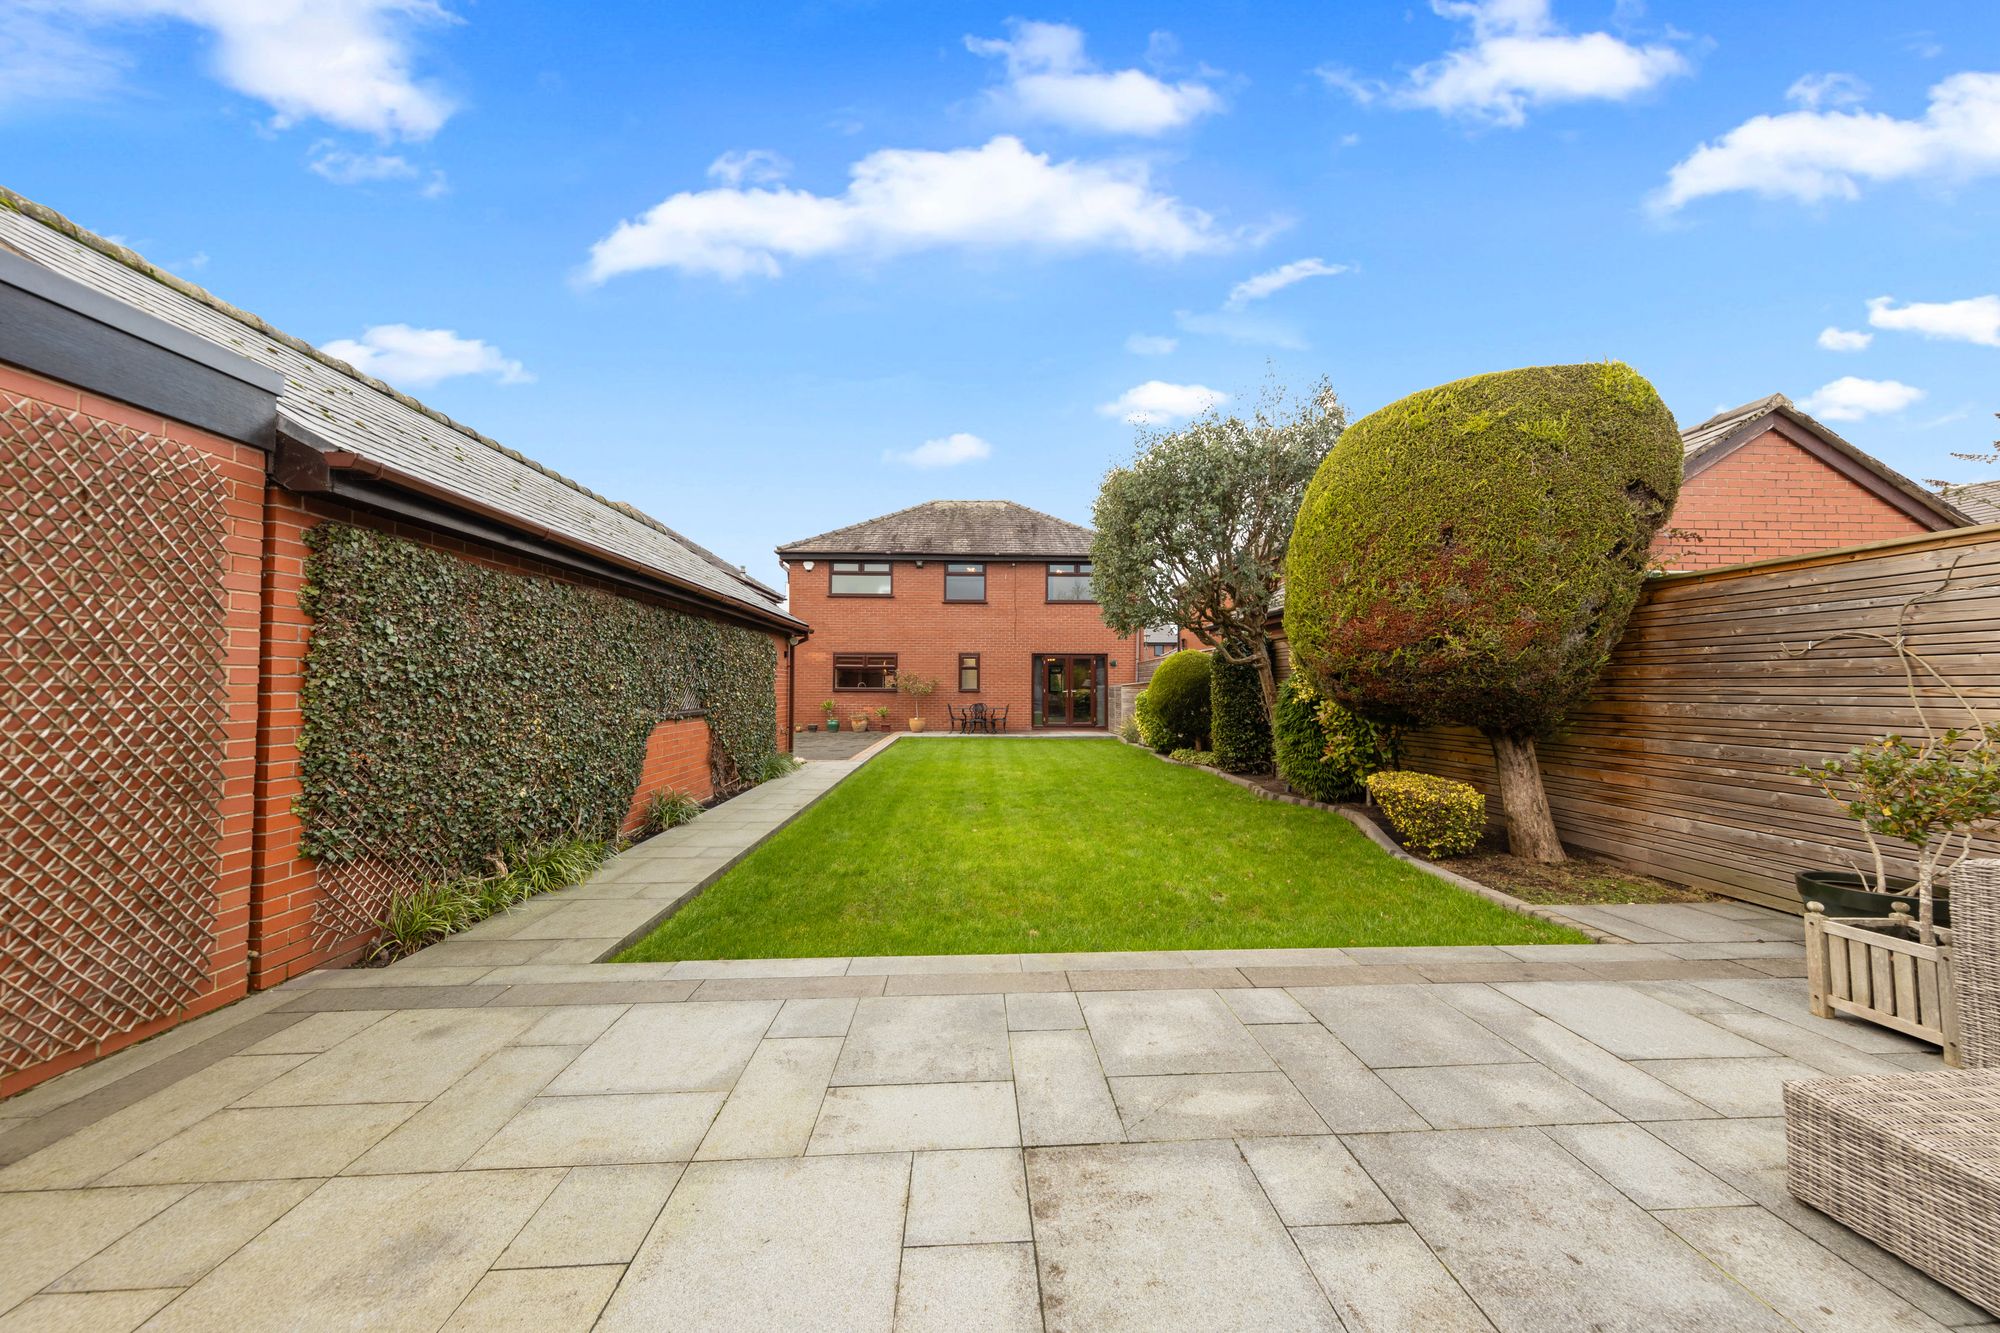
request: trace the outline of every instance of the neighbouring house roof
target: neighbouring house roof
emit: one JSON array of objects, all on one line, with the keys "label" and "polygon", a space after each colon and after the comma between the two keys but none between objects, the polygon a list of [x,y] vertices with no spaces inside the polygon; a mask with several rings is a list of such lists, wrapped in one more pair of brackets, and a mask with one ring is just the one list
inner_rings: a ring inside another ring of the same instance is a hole
[{"label": "neighbouring house roof", "polygon": [[1089,529],[1013,502],[1001,500],[934,500],[778,547],[781,558],[841,555],[1089,559],[1094,533]]},{"label": "neighbouring house roof", "polygon": [[278,405],[279,433],[316,449],[335,471],[352,470],[497,520],[509,528],[603,557],[658,580],[695,600],[754,612],[757,619],[803,625],[781,608],[783,595],[643,512],[598,494],[148,262],[127,248],[88,232],[51,210],[0,187],[0,247],[284,376]]},{"label": "neighbouring house roof", "polygon": [[1779,392],[1716,415],[1682,432],[1684,451],[1684,475],[1691,478],[1771,429],[1933,531],[1968,525],[1968,516],[1953,504],[1892,469],[1801,410],[1786,396]]},{"label": "neighbouring house roof", "polygon": [[1975,523],[1984,524],[2000,522],[2000,479],[1983,482],[1951,485],[1941,488],[1941,492],[1948,501]]}]

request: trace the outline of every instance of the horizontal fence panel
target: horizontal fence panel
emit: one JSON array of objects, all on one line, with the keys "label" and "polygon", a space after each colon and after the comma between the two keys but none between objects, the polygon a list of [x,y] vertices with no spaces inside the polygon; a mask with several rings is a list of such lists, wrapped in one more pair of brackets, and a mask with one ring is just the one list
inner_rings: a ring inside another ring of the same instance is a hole
[{"label": "horizontal fence panel", "polygon": [[[2000,527],[1922,536],[1863,548],[1652,580],[1593,697],[1539,753],[1551,808],[1566,844],[1645,873],[1774,907],[1800,910],[1791,877],[1800,869],[1845,869],[1871,860],[1854,821],[1790,769],[1840,754],[1888,732],[1921,735],[1925,716],[1938,728],[1969,722],[1965,706],[1921,671],[1916,709],[1902,662],[1881,636],[1902,639],[1985,719],[2000,719]],[[1488,793],[1490,815],[1499,822],[1491,749],[1484,737],[1466,728],[1432,728],[1405,736],[1404,766],[1469,781]],[[1908,873],[1910,860],[1887,844],[1892,873]],[[1980,840],[1974,855],[2000,856],[2000,838]]]}]

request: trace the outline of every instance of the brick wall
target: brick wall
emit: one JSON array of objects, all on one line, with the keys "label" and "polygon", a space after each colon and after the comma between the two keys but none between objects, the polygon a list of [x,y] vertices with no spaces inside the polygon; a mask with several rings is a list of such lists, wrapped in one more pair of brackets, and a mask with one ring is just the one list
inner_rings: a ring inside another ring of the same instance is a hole
[{"label": "brick wall", "polygon": [[1929,529],[1774,431],[1768,431],[1685,481],[1668,527],[1699,533],[1698,543],[1664,531],[1655,542],[1655,553],[1669,569],[1705,569],[1916,535]]},{"label": "brick wall", "polygon": [[[894,729],[906,729],[913,701],[895,692],[835,691],[832,659],[839,653],[895,653],[899,671],[937,679],[937,691],[922,703],[921,713],[931,730],[945,729],[948,705],[961,708],[976,702],[1009,709],[1009,729],[1026,730],[1032,712],[1032,658],[1038,654],[1104,655],[1107,686],[1134,680],[1142,644],[1137,635],[1121,638],[1105,627],[1095,603],[1049,603],[1046,597],[1046,561],[987,561],[987,600],[980,604],[946,603],[943,597],[944,561],[894,561],[892,598],[834,597],[828,595],[828,561],[814,559],[811,571],[795,560],[788,571],[791,613],[812,626],[812,637],[798,648],[796,724],[819,724],[822,700],[834,698],[843,729],[855,711],[888,706]],[[963,653],[980,654],[980,689],[963,693],[958,687],[958,656]]]},{"label": "brick wall", "polygon": [[710,763],[710,731],[705,719],[694,718],[663,721],[649,735],[639,783],[621,831],[629,837],[641,830],[648,802],[655,793],[678,791],[705,803],[714,796]]}]

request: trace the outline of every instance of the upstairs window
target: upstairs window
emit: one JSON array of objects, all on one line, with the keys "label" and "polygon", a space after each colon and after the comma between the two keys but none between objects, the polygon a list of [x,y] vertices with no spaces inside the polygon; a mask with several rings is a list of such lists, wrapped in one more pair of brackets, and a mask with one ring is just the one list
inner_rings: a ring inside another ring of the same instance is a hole
[{"label": "upstairs window", "polygon": [[984,602],[986,598],[986,566],[982,563],[948,563],[945,570],[944,597],[945,602]]},{"label": "upstairs window", "polygon": [[1068,563],[1052,563],[1047,566],[1047,602],[1090,602],[1095,600],[1092,591],[1092,565],[1089,561]]},{"label": "upstairs window", "polygon": [[897,656],[893,654],[843,654],[834,656],[834,689],[838,691],[890,691],[895,688],[897,673]]},{"label": "upstairs window", "polygon": [[830,565],[830,594],[834,596],[854,596],[887,597],[892,595],[892,566],[888,561],[832,561]]}]

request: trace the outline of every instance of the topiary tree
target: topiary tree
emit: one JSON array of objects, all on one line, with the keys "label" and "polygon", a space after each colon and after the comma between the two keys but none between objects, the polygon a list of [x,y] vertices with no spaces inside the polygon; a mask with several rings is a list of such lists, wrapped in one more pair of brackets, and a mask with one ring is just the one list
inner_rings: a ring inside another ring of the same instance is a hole
[{"label": "topiary tree", "polygon": [[1209,739],[1211,655],[1197,650],[1182,650],[1163,659],[1137,703],[1136,714],[1146,743],[1160,752],[1205,746]]},{"label": "topiary tree", "polygon": [[1587,696],[1639,597],[1653,537],[1671,512],[1680,484],[1682,449],[1675,423],[1650,383],[1622,363],[1528,368],[1480,376],[1412,394],[1353,425],[1315,477],[1299,513],[1288,560],[1286,628],[1295,656],[1327,696],[1365,715],[1408,725],[1459,724],[1476,727],[1491,741],[1512,851],[1539,861],[1564,858],[1539,774],[1535,745]]},{"label": "topiary tree", "polygon": [[1270,772],[1272,756],[1272,731],[1265,713],[1258,673],[1252,663],[1231,661],[1219,653],[1210,673],[1210,732],[1215,766],[1225,772],[1243,774]]}]

